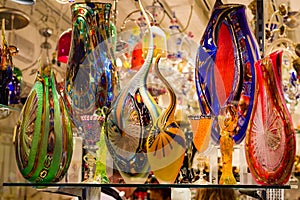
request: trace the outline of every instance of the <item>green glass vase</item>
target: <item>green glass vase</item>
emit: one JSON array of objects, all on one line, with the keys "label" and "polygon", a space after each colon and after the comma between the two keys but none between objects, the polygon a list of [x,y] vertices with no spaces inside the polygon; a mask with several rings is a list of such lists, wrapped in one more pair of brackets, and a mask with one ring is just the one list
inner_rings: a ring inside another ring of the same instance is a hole
[{"label": "green glass vase", "polygon": [[72,124],[66,107],[63,99],[58,91],[55,77],[50,64],[47,62],[40,66],[34,85],[29,94],[21,112],[19,120],[15,128],[15,133],[14,142],[17,165],[24,178],[31,182],[41,183],[58,182],[63,178],[68,169],[72,156],[73,149],[72,132]]}]

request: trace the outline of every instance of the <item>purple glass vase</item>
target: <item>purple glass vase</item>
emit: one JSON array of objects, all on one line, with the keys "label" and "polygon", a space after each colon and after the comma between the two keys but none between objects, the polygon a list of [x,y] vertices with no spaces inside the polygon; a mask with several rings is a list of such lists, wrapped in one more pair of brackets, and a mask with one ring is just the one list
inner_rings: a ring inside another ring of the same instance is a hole
[{"label": "purple glass vase", "polygon": [[[253,107],[254,94],[255,80],[254,62],[260,58],[257,43],[250,29],[246,18],[244,5],[236,4],[223,4],[219,1],[217,1],[212,12],[209,22],[200,43],[196,60],[195,79],[201,112],[207,115],[218,116],[221,108],[229,104],[235,105],[238,111],[238,124],[232,139],[238,144],[243,141],[250,118]],[[220,137],[220,132],[216,117],[213,123],[212,138],[214,142],[219,143]]]}]

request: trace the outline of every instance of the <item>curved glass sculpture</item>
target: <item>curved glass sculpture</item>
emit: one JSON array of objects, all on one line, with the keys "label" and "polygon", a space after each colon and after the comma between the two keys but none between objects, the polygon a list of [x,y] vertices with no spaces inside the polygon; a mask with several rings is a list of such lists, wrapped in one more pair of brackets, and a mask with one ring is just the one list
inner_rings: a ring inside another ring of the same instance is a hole
[{"label": "curved glass sculpture", "polygon": [[56,81],[50,65],[41,65],[41,68],[37,75],[34,85],[29,94],[20,114],[20,118],[15,129],[15,136],[14,141],[17,165],[24,178],[31,182],[43,183],[56,182],[60,181],[64,176],[68,169],[71,160],[73,149],[72,132],[71,121],[63,99],[58,92]]},{"label": "curved glass sculpture", "polygon": [[106,141],[107,147],[113,159],[115,164],[126,183],[144,183],[150,171],[150,167],[147,156],[145,144],[151,128],[152,128],[153,124],[161,112],[152,96],[148,91],[146,81],[151,65],[154,52],[153,41],[153,30],[158,29],[158,27],[150,27],[149,36],[149,43],[147,56],[143,65],[139,71],[134,76],[122,89],[115,102],[113,103],[112,108],[107,117],[106,126]]},{"label": "curved glass sculpture", "polygon": [[293,128],[292,121],[284,100],[281,84],[281,72],[282,52],[277,51],[257,62],[255,66],[257,77],[257,86],[255,89],[255,100],[253,112],[246,137],[245,151],[249,168],[255,179],[259,184],[268,185],[283,185],[289,180],[294,162],[296,148],[295,133]]},{"label": "curved glass sculpture", "polygon": [[170,97],[170,103],[167,109],[162,113],[159,116],[155,122],[153,127],[151,130],[147,139],[147,153],[149,162],[154,175],[160,183],[174,183],[178,174],[183,163],[186,148],[185,135],[178,124],[175,119],[176,102],[176,96],[171,86],[168,82],[159,71],[158,64],[160,57],[161,56],[157,56],[155,64],[155,72],[159,79],[163,82],[167,89],[169,93]]},{"label": "curved glass sculpture", "polygon": [[[238,4],[223,4],[218,0],[212,12],[210,19],[204,34],[201,40],[197,55],[196,62],[195,79],[199,102],[202,113],[209,115],[218,116],[220,109],[224,106],[233,102],[238,103],[238,133],[233,136],[235,143],[239,144],[244,139],[253,106],[254,95],[255,79],[255,74],[254,65],[255,61],[259,59],[259,56],[257,44],[248,25],[245,13],[245,6]],[[212,137],[214,142],[218,143],[220,138],[219,127],[216,118],[213,124]]]},{"label": "curved glass sculpture", "polygon": [[143,39],[148,41],[147,51],[146,52],[147,56],[142,66],[139,70],[126,84],[122,89],[114,102],[110,111],[107,116],[106,127],[106,145],[116,167],[126,183],[144,183],[146,180],[150,171],[150,167],[147,155],[146,142],[152,127],[161,112],[154,99],[147,89],[147,79],[154,54],[159,52],[159,50],[154,51],[153,34],[160,38],[165,36],[164,32],[159,28],[155,26],[150,26],[150,22],[140,1],[139,2],[140,7],[149,27],[149,35]]}]

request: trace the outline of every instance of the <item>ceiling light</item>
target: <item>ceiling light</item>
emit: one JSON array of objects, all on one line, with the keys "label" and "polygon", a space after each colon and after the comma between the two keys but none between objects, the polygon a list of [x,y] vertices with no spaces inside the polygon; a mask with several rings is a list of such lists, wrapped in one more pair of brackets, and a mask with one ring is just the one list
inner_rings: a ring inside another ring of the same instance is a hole
[{"label": "ceiling light", "polygon": [[69,3],[73,3],[76,1],[74,0],[56,0],[57,2],[63,4]]},{"label": "ceiling light", "polygon": [[31,5],[35,4],[35,0],[12,0],[10,1],[14,2],[25,5]]},{"label": "ceiling light", "polygon": [[55,0],[59,3],[64,4],[69,3],[69,0]]},{"label": "ceiling light", "polygon": [[[15,30],[20,29],[25,27],[29,24],[30,20],[30,18],[24,13],[20,10],[15,9],[11,8],[4,7],[0,7],[0,19],[5,19],[5,30]],[[2,24],[1,20],[0,23],[1,24]]]}]

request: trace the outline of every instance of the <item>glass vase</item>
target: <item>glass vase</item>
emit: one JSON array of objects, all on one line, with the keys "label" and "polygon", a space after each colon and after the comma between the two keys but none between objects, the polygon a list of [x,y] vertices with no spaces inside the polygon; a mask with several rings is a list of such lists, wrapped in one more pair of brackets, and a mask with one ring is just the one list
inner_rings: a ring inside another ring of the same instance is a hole
[{"label": "glass vase", "polygon": [[[250,120],[251,112],[253,108],[254,95],[255,77],[254,63],[260,58],[257,42],[254,38],[247,21],[244,5],[236,4],[222,4],[221,1],[217,1],[214,7],[209,21],[199,46],[196,59],[195,80],[201,112],[207,115],[218,116],[221,108],[233,102],[238,105],[238,131],[233,137],[235,143],[238,144],[242,142],[245,136],[246,130]],[[217,118],[214,119],[212,133],[212,138],[215,143],[219,143],[220,137],[220,129],[218,125]]]},{"label": "glass vase", "polygon": [[142,184],[146,181],[151,170],[147,154],[146,144],[150,131],[161,112],[161,111],[153,97],[148,91],[147,84],[147,79],[154,55],[162,51],[157,49],[154,52],[153,35],[155,33],[156,38],[165,37],[165,33],[160,28],[152,25],[149,29],[148,36],[144,39],[148,41],[146,57],[142,66],[139,70],[124,86],[114,102],[110,111],[107,116],[106,129],[106,145],[116,167],[122,177],[126,183],[138,183]]},{"label": "glass vase", "polygon": [[292,122],[291,117],[289,113],[284,99],[281,78],[282,51],[276,51],[257,62],[255,66],[256,72],[257,86],[255,89],[255,101],[254,108],[246,138],[245,151],[247,161],[249,168],[257,183],[265,185],[282,185],[287,183],[291,174],[294,162],[296,150],[296,144],[295,133]]},{"label": "glass vase", "polygon": [[[69,110],[75,125],[78,129],[78,133],[83,139],[84,154],[89,158],[87,163],[89,166],[86,172],[89,176],[86,181],[90,182],[95,181],[104,183],[109,181],[103,171],[105,168],[106,159],[101,159],[103,156],[98,155],[106,152],[106,148],[100,140],[103,139],[103,131],[104,119],[107,111],[118,92],[118,77],[114,62],[115,38],[116,34],[114,24],[110,21],[111,3],[89,2],[84,3],[75,3],[71,5],[72,19],[72,30],[71,43],[68,57],[66,78],[64,91]],[[102,168],[101,173],[95,174],[95,170],[98,171],[95,166]],[[96,159],[93,165],[90,159],[92,154]],[[91,174],[90,169],[94,169]]]},{"label": "glass vase", "polygon": [[20,117],[15,129],[14,144],[15,148],[16,160],[19,169],[24,178],[31,182],[41,183],[58,182],[63,178],[69,167],[71,161],[73,149],[72,132],[72,123],[63,99],[60,95],[54,74],[49,60],[45,63],[40,63],[40,69],[38,72],[34,85],[29,94],[21,112]]},{"label": "glass vase", "polygon": [[204,179],[205,174],[204,173],[205,165],[209,155],[213,149],[213,145],[211,141],[211,130],[213,118],[212,116],[198,115],[192,115],[188,117],[191,127],[191,129],[193,133],[193,144],[195,147],[197,151],[195,154],[195,158],[196,156],[198,161],[197,167],[200,172],[198,176],[195,177],[195,179],[198,178],[194,183],[195,184],[210,184],[210,182]]}]

